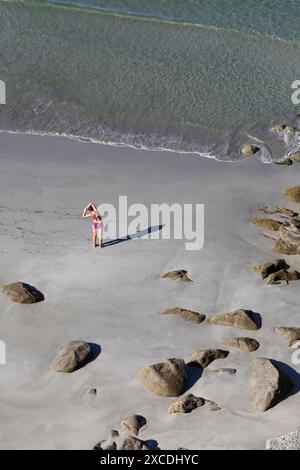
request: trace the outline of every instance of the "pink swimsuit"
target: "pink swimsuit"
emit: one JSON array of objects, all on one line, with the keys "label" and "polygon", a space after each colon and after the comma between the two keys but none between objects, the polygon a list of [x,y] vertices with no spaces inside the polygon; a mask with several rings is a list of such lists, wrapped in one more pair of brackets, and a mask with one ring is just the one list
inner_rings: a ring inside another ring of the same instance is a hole
[{"label": "pink swimsuit", "polygon": [[101,228],[102,226],[102,222],[100,221],[93,221],[92,224],[93,224],[93,228],[96,230]]}]

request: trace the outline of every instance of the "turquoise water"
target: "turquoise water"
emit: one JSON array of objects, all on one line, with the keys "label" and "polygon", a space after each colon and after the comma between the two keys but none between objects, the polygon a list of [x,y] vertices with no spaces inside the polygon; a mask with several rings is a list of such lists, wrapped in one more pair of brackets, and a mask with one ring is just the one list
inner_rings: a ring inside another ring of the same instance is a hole
[{"label": "turquoise water", "polygon": [[0,1],[0,79],[7,82],[7,104],[0,107],[0,129],[23,132],[56,133],[101,142],[147,148],[191,152],[224,160],[236,160],[241,158],[239,151],[240,145],[248,140],[260,142],[264,160],[277,159],[285,149],[268,130],[273,122],[279,120],[296,121],[300,108],[291,103],[291,83],[300,77],[300,2],[295,0],[273,1],[210,0],[205,1],[189,0],[139,0],[41,1]]}]

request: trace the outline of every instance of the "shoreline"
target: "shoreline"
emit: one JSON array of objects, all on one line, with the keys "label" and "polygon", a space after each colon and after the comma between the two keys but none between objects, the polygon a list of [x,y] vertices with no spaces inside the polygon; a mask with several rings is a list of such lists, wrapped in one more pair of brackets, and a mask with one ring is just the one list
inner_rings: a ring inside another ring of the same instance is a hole
[{"label": "shoreline", "polygon": [[[45,302],[28,306],[11,303],[4,294],[0,294],[0,336],[7,344],[7,365],[1,366],[0,383],[0,449],[90,449],[131,413],[141,414],[148,419],[139,436],[142,440],[155,439],[161,449],[263,449],[267,439],[298,428],[299,393],[290,396],[264,414],[254,411],[249,404],[248,367],[250,359],[263,356],[284,362],[300,372],[291,362],[291,353],[284,341],[272,332],[273,326],[298,326],[298,284],[266,287],[251,270],[252,265],[279,257],[272,250],[272,244],[249,222],[257,206],[267,202],[272,206],[297,207],[285,201],[281,193],[283,187],[297,185],[300,169],[264,164],[251,157],[237,165],[224,165],[213,159],[185,158],[181,154],[144,151],[97,144],[85,146],[80,142],[65,138],[0,133],[1,223],[0,227],[1,285],[16,281],[24,281],[36,286],[45,294]],[[89,200],[115,202],[120,194],[126,194],[130,202],[155,203],[205,203],[205,243],[202,251],[185,252],[182,240],[152,240],[132,239],[107,247],[101,252],[90,248],[90,225],[80,219],[81,210]],[[209,319],[215,314],[232,311],[237,308],[249,308],[261,314],[264,327],[250,335],[260,342],[260,348],[251,354],[231,348],[228,358],[214,361],[211,368],[234,367],[238,370],[236,376],[210,376],[204,371],[188,392],[216,402],[222,409],[213,413],[201,408],[187,415],[169,416],[166,411],[176,399],[157,397],[146,391],[135,376],[145,366],[173,357],[187,359],[197,348],[222,347],[222,341],[246,332],[210,324]],[[78,339],[100,344],[101,352],[93,362],[71,374],[55,373],[49,368],[58,348],[64,341]],[[199,325],[160,315],[161,311],[176,305],[204,313],[208,319]],[[189,285],[159,279],[160,273],[179,268],[186,268],[194,282]],[[291,267],[300,270],[300,262],[296,256],[286,256]],[[90,386],[99,390],[96,395],[87,394]]]}]

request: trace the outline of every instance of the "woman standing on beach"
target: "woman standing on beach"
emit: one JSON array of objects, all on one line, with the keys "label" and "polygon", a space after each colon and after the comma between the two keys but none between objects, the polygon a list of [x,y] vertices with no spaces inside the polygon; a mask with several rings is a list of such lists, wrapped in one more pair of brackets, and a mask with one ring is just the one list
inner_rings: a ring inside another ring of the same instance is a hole
[{"label": "woman standing on beach", "polygon": [[103,243],[102,234],[102,221],[101,217],[96,208],[95,204],[91,203],[89,203],[89,205],[85,207],[83,211],[82,218],[92,218],[92,241],[93,247],[97,247],[97,238],[100,249],[104,247]]}]

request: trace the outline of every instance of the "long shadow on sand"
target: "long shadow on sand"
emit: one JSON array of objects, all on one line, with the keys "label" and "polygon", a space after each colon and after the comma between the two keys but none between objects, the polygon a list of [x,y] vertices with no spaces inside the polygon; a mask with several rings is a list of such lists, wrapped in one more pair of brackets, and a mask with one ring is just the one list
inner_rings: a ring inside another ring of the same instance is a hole
[{"label": "long shadow on sand", "polygon": [[104,243],[104,247],[110,246],[127,241],[134,239],[140,238],[148,234],[162,230],[163,226],[164,227],[163,223],[162,225],[155,226],[151,226],[146,229],[139,231],[134,234],[129,235],[113,240],[108,241]]},{"label": "long shadow on sand", "polygon": [[288,365],[282,362],[275,360],[271,359],[271,361],[278,369],[286,374],[291,380],[294,385],[293,389],[284,397],[280,401],[280,402],[285,400],[287,398],[296,394],[300,391],[300,374],[294,369]]},{"label": "long shadow on sand", "polygon": [[203,368],[201,367],[190,366],[186,365],[187,380],[186,383],[183,394],[184,393],[186,392],[191,388],[192,388],[195,383],[200,379],[203,373]]}]

